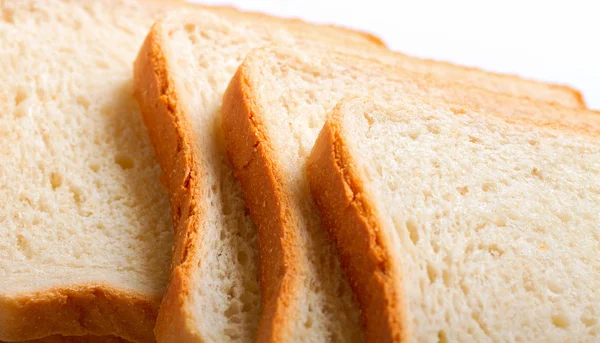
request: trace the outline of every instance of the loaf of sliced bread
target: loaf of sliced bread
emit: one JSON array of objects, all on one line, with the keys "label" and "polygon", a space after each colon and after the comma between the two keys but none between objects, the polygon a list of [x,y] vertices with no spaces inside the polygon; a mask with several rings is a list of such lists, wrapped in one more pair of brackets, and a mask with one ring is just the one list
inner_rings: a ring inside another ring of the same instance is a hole
[{"label": "loaf of sliced bread", "polygon": [[[349,326],[348,335],[361,336],[358,316],[344,318],[333,317],[328,323],[315,320],[312,329],[295,320],[296,301],[287,295],[297,285],[282,277],[287,266],[281,263],[284,259],[262,260],[261,287],[259,287],[257,232],[246,211],[240,188],[228,164],[221,127],[220,107],[224,90],[244,57],[251,49],[273,42],[295,45],[301,40],[327,45],[376,47],[382,45],[377,39],[367,34],[333,27],[313,25],[299,21],[276,18],[261,14],[241,12],[227,8],[208,8],[204,11],[175,11],[152,27],[135,63],[135,95],[140,105],[144,120],[163,172],[163,181],[169,193],[176,232],[172,271],[157,322],[156,334],[159,341],[188,342],[268,341],[281,342],[296,340],[319,341],[332,334],[325,325],[339,320]],[[351,300],[351,292],[347,291],[346,297]],[[273,243],[274,250],[280,245]]]},{"label": "loaf of sliced bread", "polygon": [[[223,124],[228,153],[236,176],[241,182],[250,211],[260,231],[261,261],[268,261],[266,267],[271,267],[274,260],[284,258],[285,268],[270,271],[300,279],[301,287],[295,290],[300,310],[296,320],[307,327],[314,327],[315,322],[327,322],[327,316],[341,312],[347,315],[351,306],[349,298],[340,296],[340,279],[344,277],[335,270],[336,258],[326,236],[321,229],[319,217],[311,197],[305,174],[305,163],[317,136],[325,121],[325,115],[343,96],[371,94],[379,100],[390,101],[406,93],[427,97],[455,104],[468,104],[472,107],[511,117],[529,117],[546,125],[557,122],[598,131],[600,127],[600,117],[596,112],[574,109],[491,92],[474,87],[463,87],[453,82],[466,83],[469,77],[475,77],[473,84],[494,88],[493,83],[500,78],[492,73],[486,78],[468,69],[460,76],[430,75],[409,72],[399,65],[413,65],[400,55],[397,62],[389,65],[377,61],[377,56],[362,57],[348,53],[305,47],[272,46],[254,50],[245,59],[230,84],[223,99]],[[368,316],[370,303],[369,295],[360,295],[357,299],[362,307],[367,341],[378,341],[379,316]],[[337,332],[348,332],[347,323],[338,322]]]},{"label": "loaf of sliced bread", "polygon": [[5,0],[0,2],[0,135],[0,197],[2,204],[0,215],[0,340],[12,341],[34,339],[56,334],[73,335],[115,335],[134,341],[154,341],[153,328],[167,280],[173,239],[169,213],[168,197],[159,183],[160,170],[132,95],[132,63],[146,33],[165,5],[145,1]]},{"label": "loaf of sliced bread", "polygon": [[502,118],[487,112],[399,96],[393,102],[383,105],[361,98],[343,100],[331,111],[309,158],[307,169],[312,193],[326,225],[335,238],[343,264],[358,295],[368,301],[364,314],[379,329],[372,334],[373,341],[420,342],[594,342],[600,341],[600,254],[600,216],[600,137],[598,133],[569,127],[540,125],[530,120]]}]

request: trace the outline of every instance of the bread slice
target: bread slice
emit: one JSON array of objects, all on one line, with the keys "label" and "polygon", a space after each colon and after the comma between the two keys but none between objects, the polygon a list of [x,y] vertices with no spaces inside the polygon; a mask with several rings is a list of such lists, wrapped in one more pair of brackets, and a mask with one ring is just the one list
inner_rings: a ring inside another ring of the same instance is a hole
[{"label": "bread slice", "polygon": [[598,208],[600,203],[600,137],[597,132],[540,125],[529,120],[501,118],[479,110],[466,109],[399,96],[396,102],[383,105],[361,98],[347,99],[339,103],[330,114],[310,156],[307,169],[312,193],[326,223],[337,243],[342,261],[359,297],[371,300],[364,314],[370,320],[380,319],[376,341],[455,342],[477,341],[548,342],[597,342],[600,338],[600,294],[596,291],[600,286],[600,240]]},{"label": "bread slice", "polygon": [[0,75],[0,194],[2,201],[0,220],[0,340],[29,340],[57,334],[72,335],[115,335],[134,341],[154,341],[153,329],[159,305],[167,280],[173,238],[167,196],[158,181],[160,171],[139,114],[137,105],[132,96],[132,61],[153,21],[166,5],[143,1],[61,1],[5,0],[0,2],[0,44],[2,71]]},{"label": "bread slice", "polygon": [[[288,48],[279,45],[255,50],[248,55],[232,80],[223,99],[223,125],[228,151],[236,177],[240,180],[251,213],[260,230],[261,260],[271,262],[280,259],[286,268],[271,271],[299,281],[302,287],[292,290],[299,299],[300,314],[296,317],[298,322],[314,325],[311,320],[325,321],[321,316],[337,311],[348,310],[352,305],[334,307],[330,305],[324,312],[322,304],[338,304],[349,299],[338,295],[341,276],[335,266],[336,260],[326,236],[322,231],[304,172],[306,159],[325,120],[325,114],[344,96],[370,94],[378,100],[389,101],[407,93],[458,104],[468,104],[473,107],[506,116],[529,117],[546,125],[557,121],[570,125],[597,131],[600,127],[600,117],[596,112],[573,109],[495,93],[472,87],[463,87],[452,82],[467,83],[472,75],[489,88],[498,77],[492,74],[487,79],[467,69],[458,80],[440,73],[434,77],[401,69],[399,65],[414,65],[400,55],[397,62],[389,66],[374,59],[346,53],[308,47]],[[359,297],[363,310],[367,341],[379,341],[378,316],[369,317],[370,298]],[[345,323],[339,322],[340,331],[353,329],[344,327]]]},{"label": "bread slice", "polygon": [[[176,232],[172,271],[157,323],[156,332],[159,341],[193,342],[250,341],[256,337],[260,341],[289,341],[293,339],[320,340],[319,335],[329,335],[326,331],[299,331],[292,320],[295,303],[283,296],[292,285],[280,278],[281,273],[275,269],[284,266],[277,260],[262,262],[261,289],[258,282],[258,252],[256,230],[246,211],[239,186],[232,173],[225,155],[220,119],[220,107],[224,90],[244,57],[251,49],[272,42],[281,42],[293,45],[302,40],[347,46],[380,46],[381,42],[370,35],[339,28],[314,25],[295,20],[282,19],[255,13],[241,12],[228,8],[206,8],[205,11],[178,11],[157,22],[150,31],[135,63],[135,95],[141,107],[144,120],[163,172],[163,181],[169,193]],[[360,336],[360,330],[356,324],[355,333]]]}]

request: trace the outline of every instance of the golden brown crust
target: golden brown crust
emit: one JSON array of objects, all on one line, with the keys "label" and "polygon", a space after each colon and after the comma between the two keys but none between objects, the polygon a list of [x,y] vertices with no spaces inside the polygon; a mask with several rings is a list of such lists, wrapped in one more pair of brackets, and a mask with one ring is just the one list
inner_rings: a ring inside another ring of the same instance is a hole
[{"label": "golden brown crust", "polygon": [[[122,338],[117,337],[112,335],[106,336],[94,336],[90,335],[82,336],[70,336],[54,335],[46,337],[32,340],[23,341],[20,343],[125,343],[130,342]],[[8,343],[4,342],[0,341],[0,343]]]},{"label": "golden brown crust", "polygon": [[[240,10],[232,6],[218,6],[210,5],[190,4],[191,7],[202,8],[216,13],[220,13],[228,15],[234,14],[235,15],[239,15],[247,17],[250,16],[257,21],[266,20],[270,21],[277,20],[283,25],[297,24],[302,25],[315,25],[301,19],[295,18],[281,18],[260,12]],[[383,48],[387,47],[384,41],[375,35],[367,32],[348,28],[330,24],[321,26],[332,28],[336,30],[345,32],[349,35],[357,35],[367,39],[367,41],[375,45]]]},{"label": "golden brown crust", "polygon": [[341,264],[357,297],[361,309],[366,342],[408,342],[408,325],[403,296],[399,290],[400,271],[389,250],[390,243],[384,231],[379,227],[375,210],[372,206],[359,178],[355,176],[356,169],[347,151],[345,143],[339,133],[339,128],[332,120],[327,122],[319,135],[307,164],[307,172],[312,195],[330,237],[336,244]]},{"label": "golden brown crust", "polygon": [[147,129],[159,163],[163,169],[162,181],[169,194],[175,237],[173,258],[169,283],[162,302],[155,330],[158,340],[185,342],[198,340],[196,329],[188,324],[189,294],[192,290],[191,281],[193,270],[197,268],[198,258],[201,248],[198,244],[202,232],[196,231],[201,214],[204,209],[198,199],[198,187],[199,167],[195,160],[194,135],[189,121],[179,103],[173,80],[169,76],[168,67],[161,40],[159,24],[155,24],[148,35],[134,64],[134,95],[140,106],[142,116]]},{"label": "golden brown crust", "polygon": [[260,280],[263,305],[263,311],[259,325],[257,342],[277,342],[288,341],[291,334],[291,325],[290,318],[295,318],[298,305],[301,279],[305,273],[300,262],[299,238],[296,232],[289,230],[291,217],[289,204],[285,204],[285,197],[281,196],[282,182],[277,168],[271,161],[272,150],[262,134],[262,124],[254,115],[257,111],[254,103],[249,95],[249,87],[243,77],[244,73],[240,68],[232,79],[223,98],[222,114],[223,118],[223,128],[227,142],[227,152],[232,163],[235,175],[240,182],[244,191],[244,197],[251,216],[258,228],[260,264]]},{"label": "golden brown crust", "polygon": [[[175,230],[175,247],[169,284],[160,309],[155,331],[159,340],[175,340],[179,342],[202,340],[199,332],[188,322],[189,314],[185,310],[190,308],[187,295],[192,291],[191,274],[197,266],[198,256],[201,249],[197,229],[201,212],[205,210],[197,198],[200,193],[198,182],[202,167],[195,162],[196,151],[193,143],[195,139],[192,127],[179,102],[173,81],[170,76],[158,25],[154,25],[145,41],[134,65],[134,81],[135,97],[140,105],[142,116],[163,172],[162,181],[170,196],[172,217]],[[288,233],[285,240],[279,241],[279,235],[263,230],[259,235],[265,249],[261,249],[261,290],[263,297],[263,307],[257,335],[257,341],[286,341],[291,330],[290,326],[296,306],[301,273],[295,250],[281,247],[298,241]],[[246,168],[246,175],[257,176],[265,180],[270,180],[273,187],[277,184],[269,170],[259,165],[249,164]],[[248,13],[225,7],[205,7],[214,12],[224,12],[257,16],[271,20],[280,20],[284,23],[290,20],[276,18],[260,13]],[[278,206],[273,196],[266,208],[269,214],[278,209],[288,209],[290,206]],[[370,42],[382,44],[376,37],[345,29],[344,30],[367,37]],[[266,227],[272,228],[284,226],[271,221]],[[272,217],[285,221],[286,215]]]},{"label": "golden brown crust", "polygon": [[14,297],[3,296],[0,300],[0,336],[3,340],[12,341],[19,341],[35,339],[57,334],[72,335],[114,335],[138,342],[151,342],[155,341],[152,329],[158,310],[159,299],[150,299],[125,290],[114,288],[107,285],[100,284],[96,285],[77,285],[14,296]]}]

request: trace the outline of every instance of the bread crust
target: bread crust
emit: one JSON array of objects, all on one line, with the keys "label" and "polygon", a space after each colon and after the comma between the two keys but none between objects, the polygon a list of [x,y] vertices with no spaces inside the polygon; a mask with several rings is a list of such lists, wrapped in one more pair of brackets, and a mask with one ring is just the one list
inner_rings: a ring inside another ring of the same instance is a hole
[{"label": "bread crust", "polygon": [[134,95],[140,106],[142,116],[159,163],[163,172],[161,180],[170,197],[171,212],[175,236],[174,250],[169,283],[161,304],[155,330],[157,340],[183,342],[202,341],[200,334],[190,321],[188,294],[192,291],[192,274],[197,265],[201,248],[196,242],[201,242],[201,233],[196,230],[204,207],[197,197],[199,170],[200,166],[195,161],[194,135],[191,126],[180,105],[173,81],[170,76],[161,38],[159,23],[155,23],[149,33],[134,64]]},{"label": "bread crust", "polygon": [[257,338],[258,342],[278,342],[289,341],[292,334],[291,318],[296,318],[302,278],[306,273],[301,263],[300,238],[297,233],[287,229],[292,220],[286,200],[281,194],[283,185],[277,166],[273,164],[272,150],[262,133],[262,122],[254,115],[258,111],[250,93],[250,88],[243,76],[245,72],[240,68],[233,77],[223,97],[222,115],[223,119],[223,128],[227,142],[227,152],[234,169],[234,174],[241,184],[244,191],[244,199],[252,217],[258,227],[260,267],[260,280],[263,308]]},{"label": "bread crust", "polygon": [[[190,319],[187,294],[193,291],[192,274],[200,260],[201,242],[201,232],[196,231],[203,212],[207,210],[198,198],[201,191],[198,180],[203,173],[203,167],[196,162],[195,137],[190,120],[181,106],[168,66],[160,31],[160,22],[152,27],[134,64],[134,95],[140,105],[142,116],[163,173],[162,181],[169,194],[175,235],[175,246],[169,283],[159,310],[155,331],[158,341],[196,342],[205,340]],[[294,318],[301,284],[301,277],[305,272],[298,261],[297,250],[287,246],[298,243],[298,238],[285,233],[286,240],[281,238],[276,229],[287,226],[280,223],[289,220],[289,215],[276,213],[290,208],[281,204],[276,196],[261,198],[261,205],[251,208],[259,208],[260,217],[265,219],[262,223],[269,229],[259,231],[259,238],[264,248],[260,250],[260,278],[262,301],[262,309],[257,335],[257,342],[272,342],[289,341],[293,324],[290,318]],[[272,194],[279,184],[270,167],[266,168],[259,164],[248,164],[243,174],[269,181],[267,186],[256,191],[261,194]],[[368,41],[383,46],[383,41],[369,34],[348,29],[340,30],[366,37]],[[210,11],[241,14],[249,14],[229,7],[201,7]],[[249,12],[259,20],[278,20],[284,24],[294,19],[282,19],[259,13]],[[257,148],[261,153],[265,153],[261,146]]]},{"label": "bread crust", "polygon": [[404,295],[400,293],[399,281],[401,274],[396,261],[390,253],[390,241],[378,222],[375,208],[369,194],[365,192],[360,178],[356,176],[359,172],[349,153],[345,142],[339,133],[340,129],[336,120],[338,108],[337,105],[319,135],[307,163],[307,175],[313,197],[321,215],[324,227],[328,232],[330,239],[335,242],[342,267],[355,293],[362,311],[362,319],[365,330],[366,342],[408,342],[409,335],[406,310],[404,303]]},{"label": "bread crust", "polygon": [[[38,339],[23,341],[23,343],[125,343],[130,342],[122,338],[111,335],[105,336],[94,336],[90,335],[80,336],[70,336],[54,335]],[[0,343],[6,343],[1,341],[0,341]]]},{"label": "bread crust", "polygon": [[12,341],[21,341],[35,339],[58,334],[71,335],[114,335],[138,342],[154,342],[154,336],[151,331],[158,311],[158,306],[160,299],[144,297],[127,290],[116,288],[103,284],[82,284],[54,288],[33,293],[22,294],[0,297],[0,336],[3,340]]}]

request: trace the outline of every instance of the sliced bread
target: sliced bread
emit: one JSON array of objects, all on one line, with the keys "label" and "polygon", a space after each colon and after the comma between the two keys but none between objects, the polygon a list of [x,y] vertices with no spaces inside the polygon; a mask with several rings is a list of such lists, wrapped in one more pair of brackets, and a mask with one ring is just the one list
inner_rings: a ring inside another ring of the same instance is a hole
[{"label": "sliced bread", "polygon": [[132,94],[132,61],[147,31],[165,5],[144,1],[0,0],[0,45],[2,70],[0,77],[0,194],[2,201],[0,220],[0,340],[12,341],[34,339],[56,334],[73,335],[115,335],[135,341],[154,341],[153,329],[161,298],[166,286],[173,238],[169,214],[168,198],[158,181],[160,171]]},{"label": "sliced bread", "polygon": [[[250,212],[258,226],[262,261],[268,261],[265,268],[276,266],[273,261],[281,258],[285,268],[270,271],[300,280],[301,287],[293,290],[300,310],[295,320],[308,328],[315,325],[315,321],[327,322],[324,317],[350,309],[349,298],[341,296],[340,280],[344,277],[337,271],[335,256],[326,236],[321,230],[319,217],[311,197],[305,174],[305,163],[328,111],[344,96],[370,94],[379,100],[389,101],[407,93],[441,100],[456,104],[469,104],[475,108],[482,109],[505,116],[526,117],[549,124],[558,121],[572,126],[589,127],[597,131],[600,127],[600,117],[596,112],[564,108],[560,106],[499,94],[473,87],[463,87],[453,82],[465,83],[473,76],[475,84],[492,88],[498,76],[491,74],[486,78],[468,69],[461,75],[445,76],[442,72],[434,76],[406,71],[400,65],[413,65],[403,56],[398,56],[398,61],[390,65],[377,61],[377,56],[367,58],[344,52],[306,47],[271,46],[255,50],[248,55],[232,80],[223,99],[223,125],[228,151],[236,177],[240,180]],[[368,341],[377,341],[378,333],[377,320],[372,320],[365,313],[370,301],[360,298]],[[338,330],[345,332],[354,328],[343,328],[346,323],[338,322]]]},{"label": "sliced bread", "polygon": [[[280,262],[284,259],[262,260],[261,287],[258,282],[258,253],[256,229],[246,212],[240,188],[227,162],[221,125],[220,107],[224,90],[244,57],[251,49],[272,42],[294,45],[303,40],[346,46],[380,46],[380,42],[370,35],[333,27],[313,25],[299,21],[276,18],[261,14],[241,12],[226,8],[215,8],[204,11],[178,11],[157,22],[150,31],[135,63],[135,95],[140,105],[144,120],[163,172],[163,181],[169,193],[176,232],[173,265],[168,288],[161,306],[155,334],[160,341],[188,342],[265,341],[276,342],[298,340],[317,341],[332,334],[324,324],[315,320],[313,329],[298,330],[303,324],[294,321],[296,302],[286,296],[296,286],[281,277],[286,266]],[[357,316],[350,318],[332,318],[329,323],[339,320],[351,327],[347,334],[360,337],[361,333]],[[352,298],[349,290],[345,297]]]},{"label": "sliced bread", "polygon": [[598,133],[561,126],[540,125],[529,120],[502,118],[483,111],[425,102],[414,98],[398,96],[395,102],[383,106],[361,98],[347,99],[339,103],[330,114],[309,158],[307,170],[312,193],[325,223],[337,243],[342,262],[359,298],[369,306],[362,307],[373,328],[373,341],[420,342],[597,342],[600,338],[600,256],[600,216],[600,137]]}]

